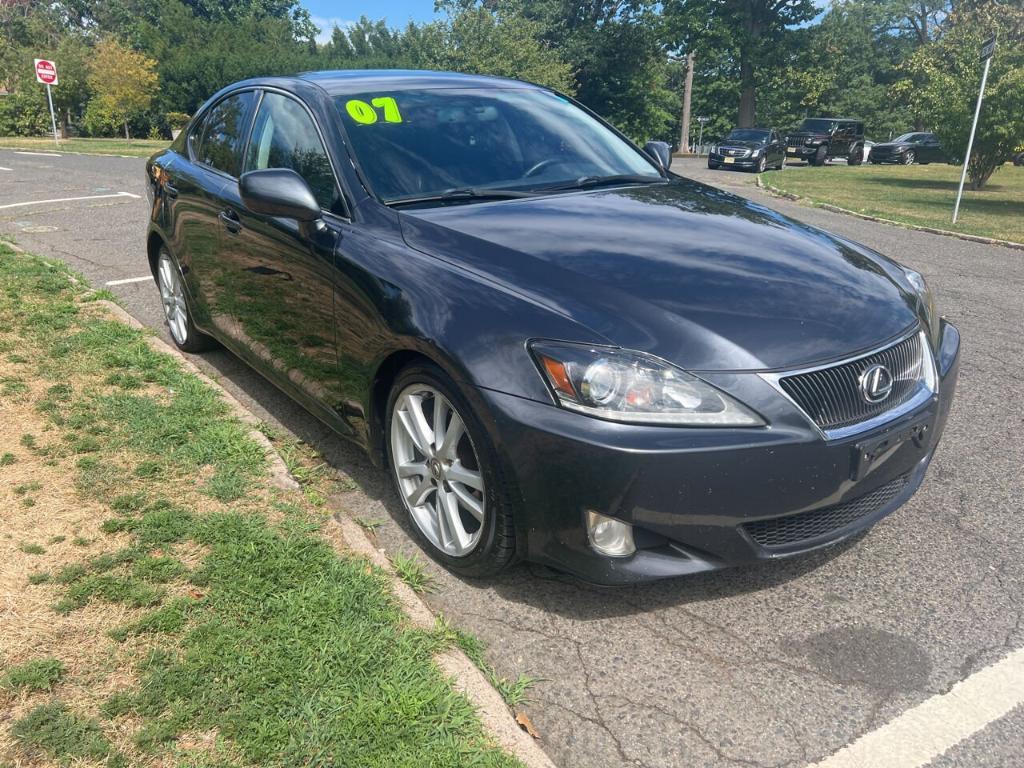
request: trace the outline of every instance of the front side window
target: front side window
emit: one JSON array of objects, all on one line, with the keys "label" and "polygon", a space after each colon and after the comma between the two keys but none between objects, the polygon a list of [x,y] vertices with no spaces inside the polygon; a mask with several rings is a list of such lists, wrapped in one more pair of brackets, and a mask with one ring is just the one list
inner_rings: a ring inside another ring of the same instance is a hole
[{"label": "front side window", "polygon": [[273,168],[287,168],[295,171],[307,182],[323,210],[338,212],[340,197],[328,157],[313,120],[303,106],[294,100],[280,94],[267,92],[261,101],[254,125],[245,162],[245,171]]},{"label": "front side window", "polygon": [[916,133],[908,133],[900,136],[893,140],[896,143],[919,143],[922,139],[922,134]]},{"label": "front side window", "polygon": [[532,88],[442,88],[406,91],[351,94],[335,98],[352,149],[375,194],[386,202],[440,194],[453,190],[498,188],[531,191],[591,178],[628,175],[660,180],[662,175],[640,152],[570,101],[551,92]]},{"label": "front side window", "polygon": [[228,97],[217,103],[209,112],[204,121],[203,137],[196,153],[196,159],[211,167],[233,176],[238,176],[241,163],[241,152],[255,95],[253,91],[246,91]]}]

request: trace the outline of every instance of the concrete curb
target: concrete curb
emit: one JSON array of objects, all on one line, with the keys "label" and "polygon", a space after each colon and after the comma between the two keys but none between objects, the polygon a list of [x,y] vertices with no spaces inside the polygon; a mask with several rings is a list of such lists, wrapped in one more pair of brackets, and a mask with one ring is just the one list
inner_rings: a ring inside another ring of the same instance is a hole
[{"label": "concrete curb", "polygon": [[911,230],[952,237],[967,241],[1000,246],[1024,251],[1024,243],[985,237],[924,226],[895,221],[854,211],[782,190],[766,183],[758,176],[755,184],[761,189],[775,196],[806,203],[814,207],[834,212],[848,215],[868,221],[876,222]]},{"label": "concrete curb", "polygon": [[[518,726],[509,707],[481,671],[460,648],[451,648],[437,655],[434,660],[442,672],[451,680],[453,687],[464,695],[474,706],[485,731],[494,743],[517,758],[528,768],[556,768],[534,739]],[[413,626],[428,631],[435,629],[436,616],[430,607],[406,584],[396,575],[393,565],[383,551],[376,546],[365,530],[339,511],[331,518],[336,525],[328,527],[323,532],[337,553],[360,555],[389,574],[393,593]],[[154,350],[176,357],[186,369],[219,393],[234,415],[252,427],[249,434],[267,453],[272,485],[283,490],[299,492],[301,487],[288,471],[282,458],[268,438],[256,428],[261,422],[223,387],[203,372],[178,350],[154,335],[147,335],[147,342]],[[116,303],[98,299],[95,304],[103,308],[119,321],[139,330],[148,329]]]}]

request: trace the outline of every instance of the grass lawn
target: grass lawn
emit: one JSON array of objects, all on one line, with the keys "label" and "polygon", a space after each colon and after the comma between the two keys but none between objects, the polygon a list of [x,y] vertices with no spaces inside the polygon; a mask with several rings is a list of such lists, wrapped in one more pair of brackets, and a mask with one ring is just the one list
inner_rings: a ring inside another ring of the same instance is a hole
[{"label": "grass lawn", "polygon": [[764,182],[779,189],[822,203],[828,203],[850,210],[900,222],[943,229],[1024,243],[1024,168],[1006,164],[993,175],[981,191],[965,190],[957,225],[951,224],[952,211],[961,171],[959,167],[942,164],[903,166],[889,165],[849,167],[841,164],[817,168],[803,168],[769,172],[763,175]]},{"label": "grass lawn", "polygon": [[167,147],[170,142],[163,140],[134,139],[128,142],[123,139],[109,138],[74,138],[61,141],[58,149],[51,137],[0,137],[0,149],[10,149],[40,151],[56,151],[77,152],[93,154],[109,154],[147,157],[159,150]]},{"label": "grass lawn", "polygon": [[[182,368],[177,358],[152,350],[142,332],[113,321],[74,284],[66,267],[15,253],[0,243],[0,595],[0,765],[154,766],[308,766],[512,768],[520,764],[489,742],[470,703],[444,678],[432,660],[437,653],[458,644],[480,660],[478,645],[442,620],[429,632],[410,625],[390,590],[386,575],[363,558],[339,553],[329,542],[331,474],[309,450],[291,442],[287,459],[304,490],[281,491],[269,484],[264,453],[212,389]],[[506,698],[518,700],[529,681],[507,684]]]}]

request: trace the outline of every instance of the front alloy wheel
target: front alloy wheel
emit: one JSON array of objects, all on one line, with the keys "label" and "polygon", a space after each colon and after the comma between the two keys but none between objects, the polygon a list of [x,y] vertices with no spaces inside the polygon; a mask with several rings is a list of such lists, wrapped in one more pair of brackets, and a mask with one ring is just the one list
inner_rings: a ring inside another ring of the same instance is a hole
[{"label": "front alloy wheel", "polygon": [[514,526],[496,455],[486,432],[463,395],[435,365],[413,365],[400,374],[389,397],[387,430],[391,471],[403,506],[430,555],[460,575],[475,577],[494,575],[515,558]]},{"label": "front alloy wheel", "polygon": [[906,151],[901,158],[901,163],[905,165],[912,165],[915,159],[915,153],[911,150]]},{"label": "front alloy wheel", "polygon": [[415,524],[432,545],[448,556],[461,557],[470,554],[479,543],[485,517],[485,486],[477,453],[467,433],[463,419],[448,399],[436,389],[425,385],[412,385],[403,390],[395,403],[391,429],[391,444],[395,472],[404,503]]}]

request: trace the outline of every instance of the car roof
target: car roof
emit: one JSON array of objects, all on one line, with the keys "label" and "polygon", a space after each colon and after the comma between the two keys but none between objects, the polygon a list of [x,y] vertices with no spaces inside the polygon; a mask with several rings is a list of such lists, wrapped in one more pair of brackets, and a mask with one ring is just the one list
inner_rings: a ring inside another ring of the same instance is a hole
[{"label": "car roof", "polygon": [[854,118],[832,117],[824,116],[826,117],[812,117],[804,118],[805,120],[809,119],[818,120],[830,120],[844,122],[854,122],[859,123],[864,122],[860,119]]},{"label": "car roof", "polygon": [[446,88],[527,88],[540,90],[539,86],[512,79],[486,76],[424,70],[336,70],[301,73],[298,78],[314,83],[332,95],[340,95],[384,89],[389,91]]}]

